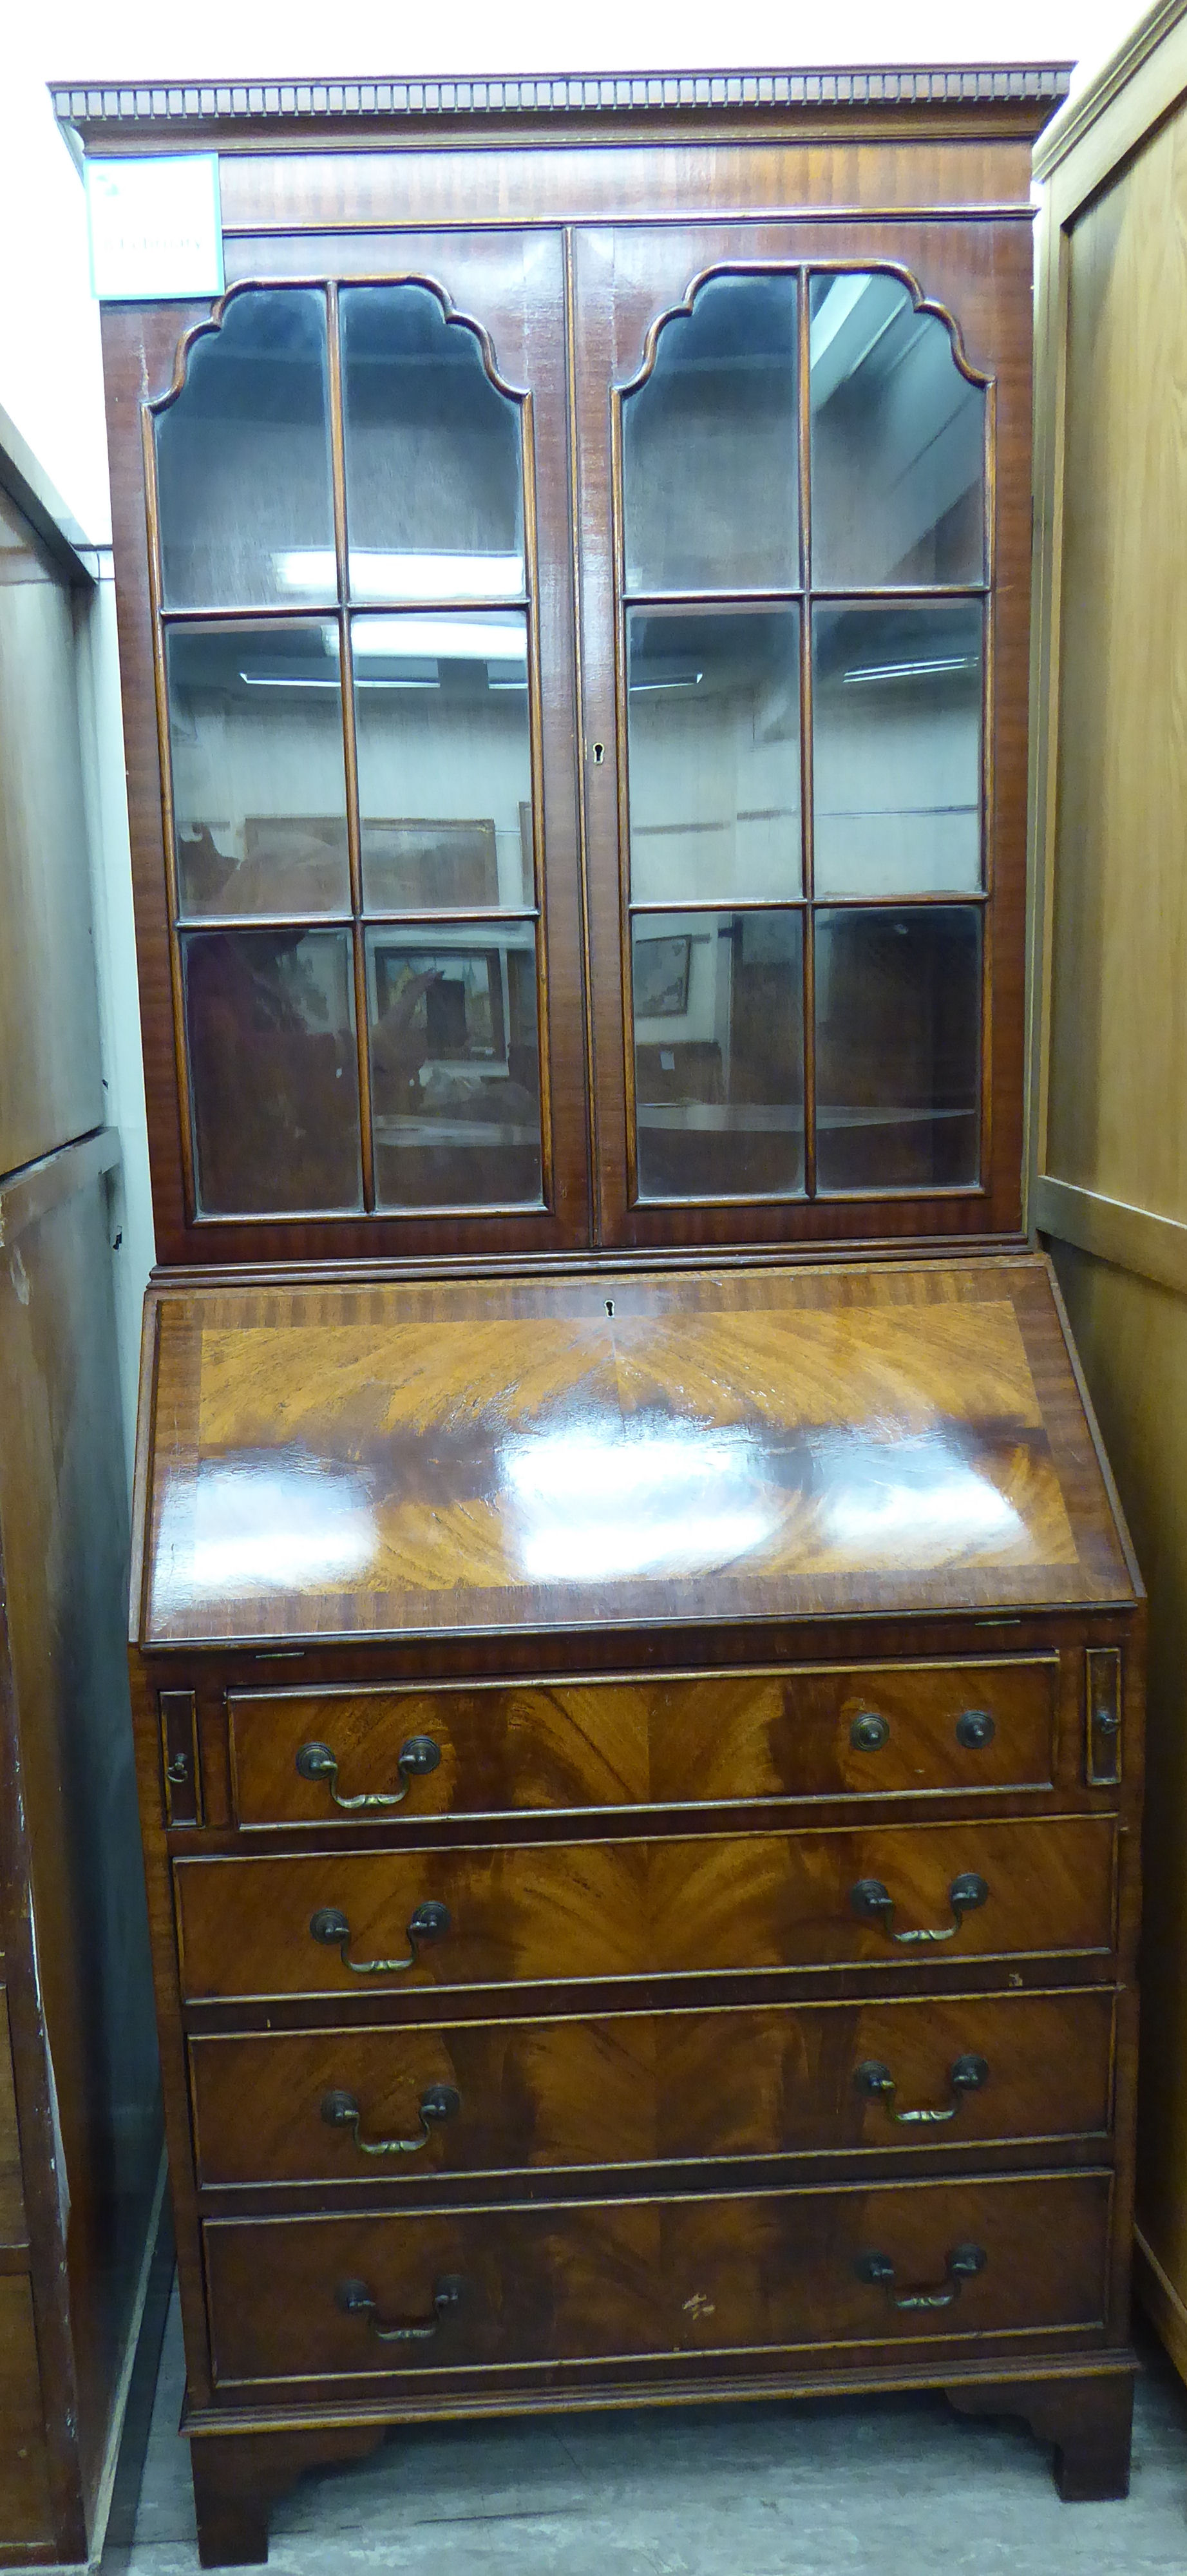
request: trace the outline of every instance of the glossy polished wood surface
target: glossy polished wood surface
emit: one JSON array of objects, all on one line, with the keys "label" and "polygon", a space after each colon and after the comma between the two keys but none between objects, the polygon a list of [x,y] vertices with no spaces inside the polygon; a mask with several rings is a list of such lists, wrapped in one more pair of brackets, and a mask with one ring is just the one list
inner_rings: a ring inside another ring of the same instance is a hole
[{"label": "glossy polished wood surface", "polygon": [[[852,2345],[1096,2323],[1103,2317],[1109,2176],[911,2185],[564,2207],[264,2223],[210,2222],[205,2231],[217,2380],[223,2384],[281,2375],[334,2377],[622,2355],[680,2357],[738,2348],[785,2347],[821,2340]],[[946,2256],[970,2242],[985,2252],[985,2265],[939,2313],[896,2310],[883,2289],[857,2278],[856,2262],[867,2249],[886,2254],[903,2291],[946,2287]],[[459,2305],[429,2343],[380,2344],[363,2317],[344,2314],[335,2296],[339,2282],[360,2280],[375,2300],[379,2325],[431,2318],[435,2283],[450,2277],[463,2282]],[[266,2303],[256,2293],[265,2274],[273,2290]]]},{"label": "glossy polished wood surface", "polygon": [[[1069,1818],[828,1832],[520,1846],[493,1850],[180,1861],[175,1865],[183,1988],[190,1997],[307,1994],[663,1975],[902,1961],[932,1944],[900,1944],[896,1932],[940,1932],[946,1957],[1108,1950],[1112,1939],[1113,1827],[1108,1817]],[[406,1926],[423,1905],[446,1906],[450,1923],[422,1940],[408,1966],[367,1970],[367,1963],[407,1960]],[[880,1880],[893,1901],[893,1917],[862,1917],[849,1892],[863,1880]],[[320,1939],[309,1928],[323,1909],[338,1909],[349,1923],[348,1965],[339,1939]],[[985,1879],[987,1896],[957,1917],[949,1889],[969,1872]]]},{"label": "glossy polished wood surface", "polygon": [[[995,1663],[909,1664],[614,1682],[557,1682],[547,1687],[228,1695],[235,1815],[241,1825],[340,1825],[405,1817],[810,1796],[989,1790],[1051,1782],[1059,1662],[1053,1657]],[[331,1753],[337,1772],[310,1779],[297,1765],[311,1741]],[[400,1769],[400,1752],[426,1738],[439,1757],[427,1772]]]},{"label": "glossy polished wood surface", "polygon": [[982,1263],[541,1282],[156,1291],[154,1445],[140,1632],[144,1641],[530,1627],[660,1617],[702,1620],[846,1610],[1129,1600],[1134,1594],[1043,1262],[1026,1258]]},{"label": "glossy polished wood surface", "polygon": [[[424,2028],[193,2037],[190,2048],[199,2180],[204,2185],[353,2183],[371,2191],[384,2181],[431,2190],[434,2176],[863,2149],[880,2154],[998,2142],[1106,2135],[1110,2114],[1113,1997],[1082,1992],[611,2015],[587,2021],[461,2023]],[[358,2110],[357,2124],[328,2122],[322,2106],[333,2091],[349,2093]],[[421,2116],[421,2100],[444,2085],[458,2098],[445,2117]],[[870,2063],[888,2072],[892,2091],[862,2089],[856,2070]],[[951,2073],[972,2056],[985,2070],[971,2085]]]}]

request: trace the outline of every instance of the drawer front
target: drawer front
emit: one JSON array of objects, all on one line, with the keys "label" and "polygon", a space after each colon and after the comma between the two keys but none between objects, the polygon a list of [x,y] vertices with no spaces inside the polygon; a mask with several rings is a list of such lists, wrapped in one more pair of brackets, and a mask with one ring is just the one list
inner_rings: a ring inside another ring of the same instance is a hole
[{"label": "drawer front", "polygon": [[400,2182],[441,2171],[461,2175],[854,2149],[876,2150],[1105,2135],[1110,2124],[1113,1997],[1077,1994],[760,2007],[538,2021],[194,2038],[190,2047],[199,2182],[208,2185]]},{"label": "drawer front", "polygon": [[[1111,1947],[1113,1827],[1109,1818],[1079,1817],[767,1835],[682,1837],[475,1849],[185,1860],[175,1863],[183,1985],[190,1998],[347,1992],[668,1975],[1039,1952],[1101,1950]],[[984,1898],[961,1909],[960,1889],[972,1877]]]},{"label": "drawer front", "polygon": [[251,1825],[350,1823],[356,1816],[469,1814],[818,1795],[959,1791],[1046,1784],[1051,1778],[1059,1663],[1054,1656],[978,1663],[911,1663],[719,1675],[446,1689],[228,1695],[228,1715],[237,1820]]},{"label": "drawer front", "polygon": [[[686,2198],[285,2221],[209,2222],[204,2230],[216,2376],[223,2385],[280,2378],[409,2377],[460,2369],[657,2356],[677,2366],[680,2358],[730,2350],[981,2338],[1000,2332],[1094,2326],[1103,2319],[1110,2197],[1108,2175],[1087,2175]],[[900,2306],[925,2291],[946,2305]]]}]

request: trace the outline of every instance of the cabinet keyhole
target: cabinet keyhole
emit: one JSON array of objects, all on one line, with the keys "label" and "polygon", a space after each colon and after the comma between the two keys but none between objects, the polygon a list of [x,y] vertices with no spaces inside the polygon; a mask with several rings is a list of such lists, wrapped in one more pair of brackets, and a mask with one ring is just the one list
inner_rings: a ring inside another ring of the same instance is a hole
[{"label": "cabinet keyhole", "polygon": [[592,748],[594,765],[599,767],[603,764],[605,756],[605,745],[599,741],[594,741]]}]

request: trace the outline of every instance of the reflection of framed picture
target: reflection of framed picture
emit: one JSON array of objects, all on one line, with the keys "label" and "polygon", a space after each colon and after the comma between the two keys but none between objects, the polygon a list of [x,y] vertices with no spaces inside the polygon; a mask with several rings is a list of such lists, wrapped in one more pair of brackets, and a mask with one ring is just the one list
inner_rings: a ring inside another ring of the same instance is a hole
[{"label": "reflection of framed picture", "polygon": [[395,820],[363,818],[360,826],[366,904],[369,910],[472,910],[498,906],[499,898],[495,822],[491,820]]},{"label": "reflection of framed picture", "polygon": [[243,825],[244,859],[240,865],[227,861],[225,880],[217,896],[217,906],[229,912],[314,913],[328,911],[349,911],[350,899],[346,817],[246,816]]},{"label": "reflection of framed picture", "polygon": [[504,955],[500,949],[425,949],[385,943],[377,936],[373,951],[377,1021],[398,1010],[404,995],[410,1008],[409,1035],[420,1037],[422,1061],[430,1063],[472,1063],[489,1072],[507,1070],[507,1020]]},{"label": "reflection of framed picture", "polygon": [[634,1010],[636,1019],[685,1016],[688,1009],[692,936],[685,936],[636,939],[633,951]]}]

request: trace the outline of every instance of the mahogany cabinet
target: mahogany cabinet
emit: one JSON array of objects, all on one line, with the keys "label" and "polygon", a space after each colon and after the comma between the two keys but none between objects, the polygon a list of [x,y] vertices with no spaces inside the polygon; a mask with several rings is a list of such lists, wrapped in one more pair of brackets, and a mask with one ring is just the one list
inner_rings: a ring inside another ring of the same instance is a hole
[{"label": "mahogany cabinet", "polygon": [[264,2556],[268,2498],[303,2465],[355,2455],[410,2418],[607,2401],[939,2384],[963,2407],[1013,2407],[1058,2445],[1065,2494],[1124,2492],[1132,2366],[1127,2334],[1143,1600],[1049,1273],[1022,1234],[1031,306],[1030,147],[1065,78],[1037,70],[405,87],[58,92],[90,153],[218,152],[227,290],[217,302],[110,305],[103,314],[157,1252],[144,1343],[131,1644],[203,2557],[213,2565]]}]

